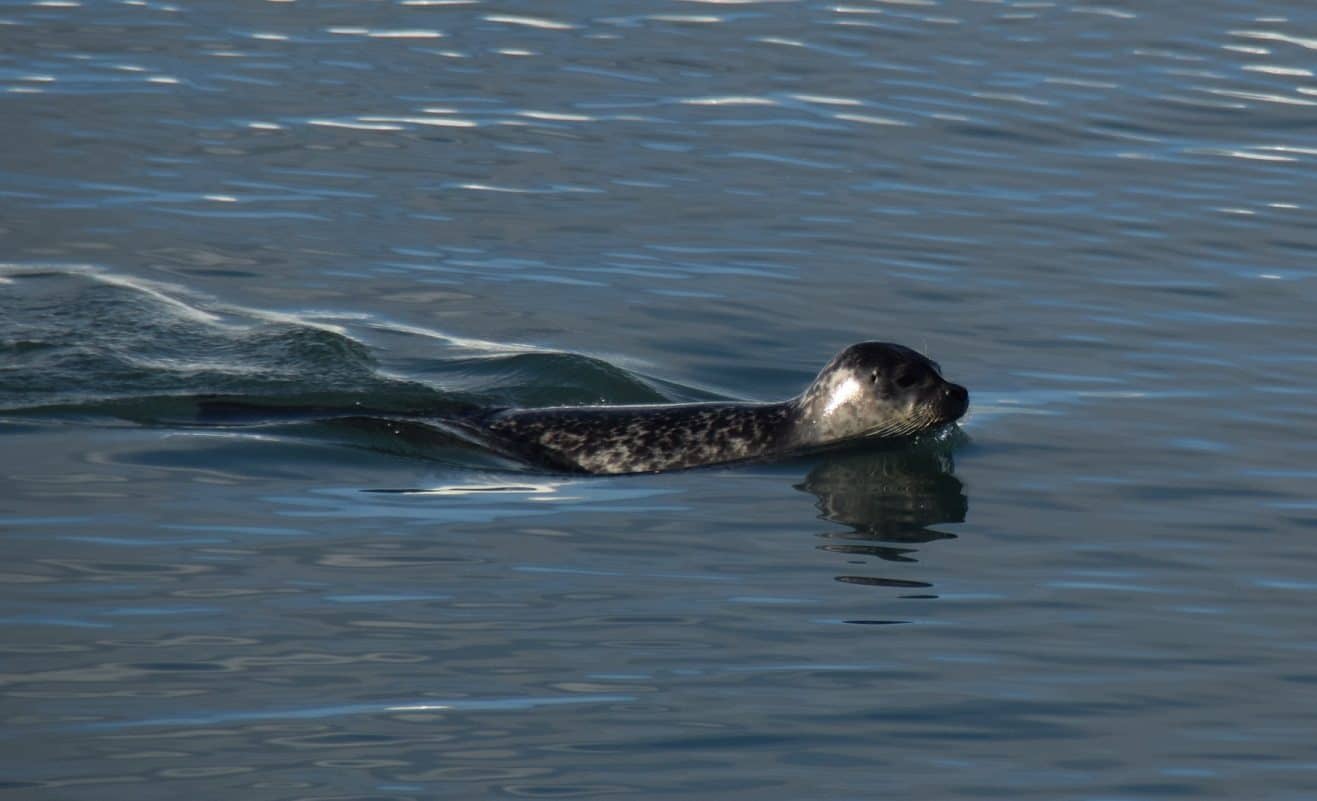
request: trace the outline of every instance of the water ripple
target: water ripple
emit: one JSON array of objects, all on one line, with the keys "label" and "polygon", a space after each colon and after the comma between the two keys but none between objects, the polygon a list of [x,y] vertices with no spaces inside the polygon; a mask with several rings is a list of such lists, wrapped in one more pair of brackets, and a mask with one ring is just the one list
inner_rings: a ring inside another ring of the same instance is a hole
[{"label": "water ripple", "polygon": [[[950,3],[933,0],[646,0],[617,4],[405,0],[364,4],[45,1],[0,8],[5,138],[0,220],[9,265],[0,271],[0,431],[5,438],[4,698],[6,730],[24,753],[2,770],[9,789],[104,798],[181,794],[251,797],[585,795],[792,798],[873,796],[875,770],[916,797],[1307,797],[1309,712],[1291,699],[1313,684],[1309,617],[1314,409],[1314,37],[1305,3]],[[456,401],[487,405],[786,397],[833,351],[857,338],[892,338],[934,353],[976,398],[956,458],[862,459],[615,481],[562,482],[434,444],[426,435],[308,423],[287,408],[237,409],[202,429],[198,392],[311,406],[381,403],[396,412]],[[494,711],[480,706],[575,697],[620,699]]]},{"label": "water ripple", "polygon": [[625,703],[635,699],[626,695],[591,695],[583,694],[574,696],[491,699],[450,699],[339,705],[330,706],[243,711],[229,710],[211,713],[109,723],[87,724],[84,728],[116,730],[147,727],[194,728],[256,721],[309,720],[359,715],[427,713],[451,711],[458,712],[505,712],[530,711],[536,708],[569,704],[602,704]]}]

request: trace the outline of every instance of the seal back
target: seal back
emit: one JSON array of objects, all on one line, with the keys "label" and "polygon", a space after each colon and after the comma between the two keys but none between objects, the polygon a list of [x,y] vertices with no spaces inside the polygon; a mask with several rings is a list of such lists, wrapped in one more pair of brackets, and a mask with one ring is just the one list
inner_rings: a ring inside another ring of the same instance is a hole
[{"label": "seal back", "polygon": [[968,394],[963,387],[943,380],[937,364],[907,347],[890,343],[866,342],[850,346],[831,360],[801,395],[779,403],[709,403],[621,406],[587,406],[494,410],[464,425],[485,444],[506,455],[561,470],[599,474],[654,472],[753,460],[767,460],[858,440],[910,436],[954,422],[967,410]]}]

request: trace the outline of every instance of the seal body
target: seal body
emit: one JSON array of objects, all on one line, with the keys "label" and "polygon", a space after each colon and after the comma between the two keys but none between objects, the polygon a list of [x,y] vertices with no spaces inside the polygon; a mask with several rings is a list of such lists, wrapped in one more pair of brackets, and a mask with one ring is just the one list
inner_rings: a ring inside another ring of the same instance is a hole
[{"label": "seal body", "polygon": [[865,342],[848,347],[831,360],[800,396],[778,403],[708,403],[620,406],[587,406],[496,410],[464,421],[462,428],[485,444],[505,454],[557,469],[596,474],[655,472],[751,460],[769,460],[863,440],[909,436],[942,427],[960,418],[968,408],[968,391],[943,379],[937,364],[907,347],[889,343]]}]

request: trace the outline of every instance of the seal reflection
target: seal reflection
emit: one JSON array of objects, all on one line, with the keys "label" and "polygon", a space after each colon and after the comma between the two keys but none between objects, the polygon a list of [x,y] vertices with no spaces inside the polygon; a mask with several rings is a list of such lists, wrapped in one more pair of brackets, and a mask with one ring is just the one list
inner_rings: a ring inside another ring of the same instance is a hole
[{"label": "seal reflection", "polygon": [[963,483],[955,476],[950,442],[922,443],[910,448],[836,454],[817,464],[795,488],[814,495],[821,518],[845,526],[846,530],[828,530],[815,535],[824,540],[818,549],[850,557],[849,564],[864,564],[863,556],[901,565],[888,575],[838,575],[835,580],[845,583],[915,590],[906,598],[935,598],[931,583],[908,576],[906,564],[916,563],[917,545],[956,538],[955,534],[932,528],[940,524],[964,522],[969,506]]}]

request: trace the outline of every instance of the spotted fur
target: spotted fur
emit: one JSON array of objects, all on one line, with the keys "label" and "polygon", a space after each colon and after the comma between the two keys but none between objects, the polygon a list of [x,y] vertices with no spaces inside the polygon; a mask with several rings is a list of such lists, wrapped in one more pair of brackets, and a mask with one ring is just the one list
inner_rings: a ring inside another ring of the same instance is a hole
[{"label": "spotted fur", "polygon": [[567,407],[498,410],[471,422],[475,434],[499,451],[556,469],[597,474],[656,472],[742,461],[772,459],[858,440],[912,435],[953,422],[965,412],[969,400],[965,389],[942,379],[937,365],[911,349],[889,343],[867,342],[851,346],[836,356],[800,396],[781,403],[708,403],[663,405]]}]

